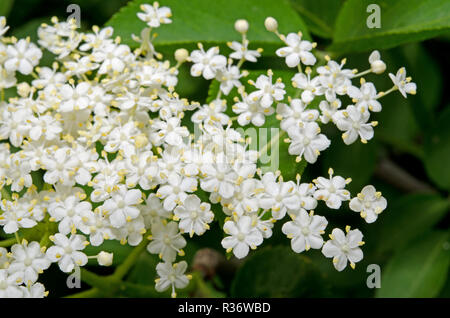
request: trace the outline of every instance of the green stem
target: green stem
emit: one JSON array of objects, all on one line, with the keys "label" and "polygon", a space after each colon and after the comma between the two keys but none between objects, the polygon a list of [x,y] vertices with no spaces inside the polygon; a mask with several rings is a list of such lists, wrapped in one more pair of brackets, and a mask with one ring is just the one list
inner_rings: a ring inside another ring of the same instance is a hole
[{"label": "green stem", "polygon": [[92,288],[88,290],[87,290],[77,293],[69,295],[63,298],[97,298],[102,296],[102,294],[100,290],[96,288]]},{"label": "green stem", "polygon": [[130,253],[122,264],[118,266],[115,272],[112,276],[116,279],[121,280],[128,272],[135,263],[143,250],[145,249],[148,243],[144,234],[144,238],[143,240],[138,246],[134,248],[132,252]]},{"label": "green stem", "polygon": [[0,241],[0,247],[8,247],[14,245],[16,242],[16,238],[14,238],[16,237]]},{"label": "green stem", "polygon": [[112,276],[101,276],[91,272],[84,268],[80,268],[80,276],[81,280],[93,287],[110,292],[111,292],[115,289],[114,287],[118,285],[119,281],[115,280]]}]

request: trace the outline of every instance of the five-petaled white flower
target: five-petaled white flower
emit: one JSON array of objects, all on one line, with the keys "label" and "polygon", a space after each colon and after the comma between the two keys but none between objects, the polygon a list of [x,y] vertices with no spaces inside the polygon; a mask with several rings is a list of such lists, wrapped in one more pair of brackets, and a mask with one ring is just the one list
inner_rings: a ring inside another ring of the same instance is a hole
[{"label": "five-petaled white flower", "polygon": [[323,246],[323,239],[321,235],[325,233],[324,231],[328,223],[325,217],[319,216],[312,213],[308,214],[303,208],[293,220],[286,223],[282,226],[282,232],[289,238],[291,238],[291,246],[294,252],[299,253],[303,252],[304,250],[308,251],[310,248],[319,249]]},{"label": "five-petaled white flower", "polygon": [[24,39],[20,39],[15,45],[9,45],[6,50],[7,58],[4,64],[5,69],[9,72],[13,72],[18,70],[21,74],[27,75],[32,74],[34,66],[38,64],[42,56],[42,51],[33,43],[28,40]]},{"label": "five-petaled white flower", "polygon": [[250,248],[254,249],[258,246],[263,242],[263,237],[260,231],[254,225],[250,216],[242,216],[236,221],[229,221],[225,222],[224,227],[224,233],[231,235],[224,238],[221,243],[224,248],[229,252],[233,251],[233,254],[238,258],[244,258],[249,252]]},{"label": "five-petaled white flower", "polygon": [[272,81],[273,72],[270,69],[266,75],[261,75],[257,78],[256,82],[250,81],[250,83],[258,89],[249,94],[249,98],[255,101],[260,101],[260,105],[264,108],[268,108],[272,105],[274,101],[282,101],[286,92],[284,89],[285,85],[282,82],[281,78],[278,78],[274,84]]},{"label": "five-petaled white flower", "polygon": [[179,227],[182,232],[190,233],[189,234],[191,238],[194,234],[201,235],[209,228],[208,224],[212,222],[214,215],[210,209],[211,205],[209,203],[201,202],[199,198],[195,195],[189,195],[184,201],[183,205],[177,206],[174,211],[174,219],[179,220]]},{"label": "five-petaled white flower", "polygon": [[202,45],[199,44],[199,50],[195,50],[191,52],[190,59],[194,63],[191,68],[191,75],[197,77],[201,75],[207,80],[212,79],[215,77],[218,70],[226,66],[227,62],[226,58],[219,54],[219,47],[211,47],[205,52]]},{"label": "five-petaled white flower", "polygon": [[178,224],[175,222],[171,222],[167,223],[165,222],[158,222],[153,224],[151,228],[152,237],[148,237],[153,241],[148,244],[147,249],[150,253],[154,254],[158,254],[161,259],[167,262],[172,262],[176,259],[177,253],[180,255],[184,255],[182,248],[186,246],[186,241],[179,231],[178,228]]},{"label": "five-petaled white flower", "polygon": [[350,209],[356,212],[360,212],[361,215],[367,223],[371,223],[375,222],[379,215],[387,206],[387,200],[381,196],[381,192],[376,192],[375,186],[370,185],[366,185],[361,191],[358,195],[349,202]]},{"label": "five-petaled white flower", "polygon": [[285,57],[286,64],[290,67],[296,67],[300,62],[305,65],[314,65],[316,61],[315,56],[310,52],[314,46],[311,42],[302,39],[301,33],[298,34],[294,33],[289,33],[286,37],[285,42],[288,46],[280,48],[276,52],[276,54],[281,57]]},{"label": "five-petaled white flower", "polygon": [[362,111],[353,105],[349,105],[345,110],[341,110],[337,112],[334,116],[334,120],[338,129],[345,132],[342,134],[342,138],[345,144],[349,145],[356,141],[359,135],[360,139],[361,137],[361,142],[365,143],[369,140],[372,139],[374,134],[373,127],[377,125],[376,121],[369,123],[368,122],[370,115],[369,111]]},{"label": "five-petaled white flower", "polygon": [[184,275],[187,268],[187,264],[185,261],[181,261],[181,262],[173,264],[169,262],[160,263],[156,266],[156,270],[159,277],[154,281],[156,282],[155,289],[160,292],[167,290],[170,286],[172,288],[171,295],[172,299],[176,297],[175,288],[181,289],[187,286],[191,277],[190,275]]},{"label": "five-petaled white flower", "polygon": [[321,200],[325,201],[327,206],[332,209],[339,209],[342,203],[342,201],[346,201],[350,199],[350,192],[344,188],[352,179],[345,179],[340,176],[333,176],[334,172],[331,167],[328,171],[329,175],[329,179],[323,177],[319,177],[312,181],[316,184],[317,188],[314,194],[314,196],[317,200]]},{"label": "five-petaled white flower", "polygon": [[67,273],[72,271],[75,266],[83,266],[87,264],[88,258],[82,251],[89,243],[83,235],[71,235],[70,238],[60,233],[56,233],[55,235],[50,237],[50,239],[55,245],[51,246],[47,251],[46,254],[50,261],[54,262],[58,262],[59,267],[62,271]]},{"label": "five-petaled white flower", "polygon": [[141,4],[140,9],[145,12],[138,12],[137,14],[138,18],[147,23],[148,27],[156,28],[163,24],[168,24],[172,22],[170,18],[172,15],[170,7],[159,7],[159,2],[154,2],[152,6],[148,4]]},{"label": "five-petaled white flower", "polygon": [[346,229],[347,235],[341,229],[335,228],[330,236],[331,240],[328,240],[324,245],[321,252],[328,258],[333,258],[333,264],[337,271],[342,271],[347,265],[348,260],[352,268],[355,268],[355,264],[363,259],[363,253],[360,247],[365,243],[362,241],[363,235],[358,229],[352,230],[347,225]]},{"label": "five-petaled white flower", "polygon": [[407,94],[412,94],[412,95],[416,94],[416,91],[417,87],[415,83],[411,81],[411,77],[406,77],[406,71],[404,67],[402,67],[397,71],[396,75],[389,73],[389,76],[402,95],[405,99]]}]

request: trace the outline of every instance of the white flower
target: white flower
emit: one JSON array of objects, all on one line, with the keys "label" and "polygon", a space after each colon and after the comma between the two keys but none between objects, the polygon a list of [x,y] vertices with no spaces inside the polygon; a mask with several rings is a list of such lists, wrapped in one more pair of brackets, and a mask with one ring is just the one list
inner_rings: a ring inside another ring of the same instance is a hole
[{"label": "white flower", "polygon": [[147,23],[149,27],[157,28],[162,24],[169,24],[173,21],[169,18],[172,16],[171,9],[167,7],[159,7],[159,2],[154,2],[152,6],[148,4],[141,4],[140,9],[145,12],[138,12],[137,14],[138,18]]},{"label": "white flower", "polygon": [[218,70],[226,66],[227,62],[226,58],[219,54],[219,47],[212,47],[205,52],[202,45],[199,45],[199,50],[195,50],[191,53],[190,58],[193,63],[190,71],[192,76],[199,77],[197,76],[203,75],[204,78],[208,80],[212,79],[215,77]]},{"label": "white flower", "polygon": [[373,112],[381,112],[382,108],[381,104],[377,100],[377,92],[374,83],[366,82],[362,84],[360,90],[354,86],[348,87],[348,95],[352,98],[355,105],[360,111],[364,111],[369,110]]},{"label": "white flower", "polygon": [[156,142],[154,143],[160,144],[160,142],[164,142],[170,145],[175,146],[179,146],[183,143],[183,138],[189,136],[189,130],[184,126],[180,126],[181,122],[181,119],[177,117],[171,117],[165,121],[159,120],[154,122],[152,128],[157,131],[151,138]]},{"label": "white flower", "polygon": [[79,47],[81,51],[87,51],[91,49],[97,49],[101,48],[106,45],[112,43],[112,39],[109,38],[113,35],[113,28],[111,27],[106,27],[102,29],[101,29],[97,26],[95,26],[91,29],[95,32],[93,33],[88,33],[83,35],[83,39],[84,43]]},{"label": "white flower", "polygon": [[136,153],[135,138],[139,131],[136,127],[134,122],[129,121],[125,124],[115,128],[108,134],[107,139],[108,140],[104,148],[105,151],[112,153],[112,152],[121,151],[124,156],[130,157]]},{"label": "white flower", "polygon": [[132,188],[138,185],[144,190],[149,190],[157,185],[157,174],[159,170],[156,162],[156,158],[151,151],[145,151],[126,160],[126,166],[127,172],[126,179],[126,183],[129,188]]},{"label": "white flower", "polygon": [[57,149],[51,156],[47,156],[44,158],[42,163],[45,170],[47,170],[44,175],[44,181],[50,184],[54,184],[58,182],[67,185],[73,185],[75,182],[74,175],[74,170],[77,165],[77,158],[73,154],[71,148],[66,147]]},{"label": "white flower", "polygon": [[59,267],[62,271],[67,273],[72,271],[75,266],[83,266],[87,264],[88,259],[86,255],[80,251],[85,248],[88,243],[83,235],[71,235],[70,239],[64,235],[60,233],[56,233],[55,235],[50,237],[51,241],[55,244],[48,249],[46,253],[48,258],[53,262],[58,262]]},{"label": "white flower", "polygon": [[87,82],[81,82],[75,87],[67,84],[63,85],[60,89],[61,99],[61,104],[59,108],[60,112],[68,112],[80,110],[85,109],[89,106],[90,102],[89,94],[91,85]]},{"label": "white flower", "polygon": [[31,228],[33,227],[38,223],[32,219],[31,211],[28,210],[26,206],[22,205],[17,201],[11,202],[13,201],[2,200],[0,203],[0,210],[4,211],[0,216],[0,223],[3,227],[3,231],[7,234],[15,233],[21,228]]},{"label": "white flower", "polygon": [[249,42],[248,40],[244,40],[242,44],[236,41],[226,43],[234,52],[230,54],[230,57],[234,59],[239,60],[243,59],[247,61],[253,62],[257,62],[257,58],[261,56],[260,52],[257,50],[249,50],[248,47]]},{"label": "white flower", "polygon": [[312,181],[317,185],[317,190],[315,191],[314,196],[317,200],[321,200],[325,201],[327,206],[332,209],[339,209],[341,205],[342,201],[346,201],[350,199],[350,192],[344,188],[350,181],[351,183],[351,179],[347,179],[347,180],[340,176],[333,176],[334,172],[331,168],[328,170],[329,176],[329,180],[323,177],[319,177]]},{"label": "white flower", "polygon": [[22,244],[16,244],[11,247],[11,251],[13,260],[7,270],[11,273],[20,273],[23,280],[26,284],[37,282],[38,274],[40,274],[49,267],[51,263],[46,257],[44,253],[42,252],[41,247],[38,242],[33,242],[29,243],[23,239]]},{"label": "white flower", "polygon": [[356,263],[363,259],[363,253],[359,246],[361,246],[365,243],[362,241],[363,235],[358,229],[352,230],[351,231],[349,226],[346,227],[347,236],[342,230],[337,228],[333,229],[332,233],[330,236],[331,240],[327,241],[322,248],[322,252],[325,256],[329,258],[333,257],[333,264],[337,271],[342,271],[347,265],[347,259],[350,263],[350,267],[354,268]]},{"label": "white flower", "polygon": [[67,197],[65,200],[53,202],[49,205],[48,211],[51,217],[51,221],[59,222],[58,227],[58,231],[62,234],[66,235],[70,233],[75,234],[77,229],[80,229],[83,213],[87,212],[92,211],[91,203],[85,201],[79,202],[81,201],[80,197],[85,197],[85,194],[80,193],[80,194]]},{"label": "white flower", "polygon": [[240,71],[238,67],[234,65],[228,64],[227,66],[223,68],[218,70],[216,74],[216,78],[220,83],[220,90],[226,95],[228,95],[233,87],[238,87],[242,86],[241,82],[239,80],[243,75]]},{"label": "white flower", "polygon": [[177,174],[168,175],[167,184],[162,185],[158,190],[156,196],[164,199],[163,207],[167,210],[172,211],[176,205],[181,205],[183,201],[188,197],[187,192],[195,192],[197,189],[197,181],[195,178],[185,177],[184,178]]},{"label": "white flower", "polygon": [[341,106],[341,100],[339,99],[335,99],[334,101],[329,103],[329,102],[325,100],[321,101],[319,105],[319,109],[320,109],[322,114],[320,117],[321,122],[324,124],[328,123],[330,121],[335,122],[335,121],[334,117],[336,113]]},{"label": "white flower", "polygon": [[305,69],[306,75],[303,73],[298,73],[292,78],[293,86],[297,88],[302,90],[301,98],[304,103],[308,104],[317,96],[323,95],[325,89],[321,85],[320,80],[318,75],[312,79],[310,78],[311,70],[310,68]]},{"label": "white flower", "polygon": [[182,233],[186,232],[192,237],[194,233],[198,235],[202,235],[210,227],[207,225],[213,221],[214,215],[210,209],[211,207],[209,203],[202,203],[199,198],[195,195],[189,195],[184,201],[183,205],[176,207],[174,211],[174,215],[176,219],[179,219],[179,227]]},{"label": "white flower", "polygon": [[224,113],[226,109],[226,101],[218,99],[213,101],[209,104],[201,106],[198,109],[191,117],[192,122],[197,123],[203,123],[207,125],[214,125],[216,122],[222,125],[226,125],[229,121],[229,116]]},{"label": "white flower", "polygon": [[291,143],[288,149],[289,154],[293,155],[297,155],[300,160],[303,156],[307,162],[311,163],[315,163],[320,152],[328,148],[331,142],[325,135],[320,133],[320,128],[316,122],[307,122],[303,124],[303,127],[297,127],[293,126],[289,127],[287,131],[289,136],[291,139]]},{"label": "white flower", "polygon": [[29,42],[29,40],[21,39],[14,45],[9,45],[6,52],[7,54],[7,58],[4,64],[5,69],[9,72],[13,72],[17,70],[24,75],[28,75],[32,73],[33,69],[39,62],[42,56],[42,51],[33,43]]},{"label": "white flower", "polygon": [[248,213],[257,212],[259,208],[259,193],[263,191],[263,187],[260,181],[256,179],[251,178],[243,181],[237,186],[235,188],[235,194],[229,198],[222,198],[221,203],[224,208],[223,212],[229,215],[236,215],[241,216]]},{"label": "white flower", "polygon": [[281,57],[285,57],[286,64],[290,67],[296,67],[301,62],[305,65],[315,65],[316,59],[310,51],[311,51],[314,45],[310,42],[305,40],[301,40],[301,33],[298,34],[294,33],[289,33],[286,38],[285,42],[288,46],[280,48],[276,52],[277,55]]},{"label": "white flower", "polygon": [[45,286],[41,283],[37,282],[35,283],[30,285],[24,286],[20,286],[23,293],[23,298],[42,298],[47,297],[49,291],[45,291]]},{"label": "white flower", "polygon": [[[307,210],[311,210],[315,209],[317,205],[317,201],[314,197],[314,195],[316,188],[312,183],[300,183],[300,176],[298,176],[297,179],[297,183],[295,188],[293,192],[298,198],[300,202],[300,207]],[[299,210],[289,210],[289,213],[292,214],[296,215],[298,211]]]},{"label": "white flower", "polygon": [[120,243],[124,245],[128,243],[131,246],[137,246],[141,242],[146,231],[143,217],[139,215],[138,217],[131,220],[119,228],[114,228],[113,231],[114,235],[120,242]]},{"label": "white flower", "polygon": [[[294,210],[300,208],[300,202],[299,198],[295,195],[294,191],[295,187],[295,183],[291,181],[285,182],[284,183],[280,178],[278,182],[265,182],[264,187],[265,192],[264,192],[259,200],[260,205],[264,209],[271,209],[273,218],[277,220],[284,218],[288,208],[289,209]],[[272,172],[267,173],[272,175]]]},{"label": "white flower", "polygon": [[228,253],[232,251],[235,256],[240,259],[245,257],[249,252],[250,246],[253,250],[263,242],[263,237],[260,231],[254,225],[250,216],[242,216],[236,221],[229,221],[225,222],[224,227],[224,232],[230,236],[225,237],[221,242],[222,246],[226,249]]},{"label": "white flower", "polygon": [[278,103],[276,111],[280,120],[281,118],[280,128],[287,131],[291,126],[300,127],[305,122],[312,122],[317,120],[319,113],[316,109],[307,110],[306,108],[307,106],[299,99],[293,98],[290,103],[290,107],[283,103]]},{"label": "white flower", "polygon": [[8,270],[4,269],[0,269],[0,298],[19,298],[23,296],[23,293],[19,285],[21,285],[23,281],[20,273],[17,272],[12,274],[8,274]]},{"label": "white flower", "polygon": [[381,192],[376,192],[376,189],[371,185],[366,185],[361,191],[355,198],[351,199],[349,205],[350,209],[356,212],[360,212],[361,215],[367,223],[371,223],[375,222],[379,215],[387,206],[387,202],[385,198],[381,196]]},{"label": "white flower", "polygon": [[118,228],[124,226],[128,222],[138,217],[139,213],[137,206],[141,201],[142,194],[139,189],[134,189],[128,190],[126,186],[119,186],[118,190],[111,193],[111,198],[104,202],[103,207],[107,212],[109,216],[112,227]]},{"label": "white flower", "polygon": [[391,73],[389,73],[389,76],[402,95],[405,99],[407,94],[412,94],[412,95],[416,94],[416,91],[417,87],[415,83],[411,81],[411,77],[406,77],[406,71],[404,67],[401,67],[397,72],[395,76]]},{"label": "white flower", "polygon": [[293,220],[286,223],[282,226],[282,232],[289,238],[291,238],[291,246],[294,252],[299,253],[303,252],[304,250],[308,251],[310,248],[319,249],[323,246],[323,239],[321,235],[325,233],[324,231],[328,223],[325,217],[315,215],[311,212],[309,215],[303,208]]},{"label": "white flower", "polygon": [[286,92],[284,89],[285,86],[279,77],[273,85],[272,80],[273,73],[269,69],[268,76],[264,75],[260,75],[255,82],[249,82],[259,90],[253,92],[249,94],[249,98],[255,101],[260,101],[261,107],[265,108],[269,108],[273,104],[274,100],[279,101],[283,99]]},{"label": "white flower", "polygon": [[171,297],[175,299],[176,295],[175,288],[181,289],[186,287],[189,283],[191,276],[185,275],[185,272],[187,268],[187,264],[185,261],[181,261],[172,265],[170,262],[160,263],[156,266],[156,270],[159,277],[156,281],[155,289],[160,292],[167,290],[170,286],[172,288]]},{"label": "white flower", "polygon": [[111,71],[121,73],[124,69],[127,61],[131,59],[132,54],[130,52],[130,48],[126,45],[122,45],[110,44],[103,47],[99,50],[93,53],[93,57],[95,62],[101,63],[98,74],[103,74],[111,72]]},{"label": "white flower", "polygon": [[274,107],[263,108],[260,103],[260,99],[255,101],[247,95],[243,95],[243,101],[238,102],[232,106],[233,113],[239,114],[237,120],[240,126],[247,126],[250,122],[254,125],[258,127],[262,126],[265,122],[265,116],[271,116],[274,112]]},{"label": "white flower", "polygon": [[354,75],[351,69],[342,69],[346,61],[344,58],[340,65],[333,60],[329,60],[326,66],[321,66],[317,68],[317,72],[319,75],[319,79],[322,86],[325,91],[324,92],[327,101],[332,102],[336,99],[336,94],[341,95],[347,94],[347,89],[352,86],[351,79]]},{"label": "white flower", "polygon": [[201,172],[204,177],[200,182],[200,186],[204,191],[213,192],[217,192],[221,196],[225,198],[230,198],[234,194],[234,190],[235,183],[237,179],[237,175],[228,162],[223,151],[216,156],[214,163],[209,163],[202,165]]},{"label": "white flower", "polygon": [[141,213],[140,213],[144,218],[146,228],[150,228],[152,224],[162,221],[164,219],[168,219],[172,217],[171,211],[164,209],[163,205],[160,199],[153,193],[151,193],[146,200],[146,204],[139,206]]},{"label": "white flower", "polygon": [[18,109],[14,111],[9,111],[5,106],[0,113],[0,139],[5,139],[9,138],[9,140],[13,146],[18,147],[23,143],[24,136],[28,134],[29,126],[26,122],[26,120],[33,117],[28,109]]},{"label": "white flower", "polygon": [[186,241],[178,230],[178,224],[175,222],[163,223],[165,222],[159,222],[152,225],[151,232],[152,233],[151,237],[152,243],[151,241],[147,247],[148,251],[153,254],[158,254],[161,259],[167,262],[171,262],[175,261],[177,254],[184,255],[182,248],[186,246]]},{"label": "white flower", "polygon": [[349,145],[356,141],[359,135],[361,142],[365,143],[369,140],[373,138],[374,133],[373,128],[377,123],[375,122],[367,123],[370,116],[370,112],[363,112],[359,110],[354,105],[350,105],[344,110],[339,111],[335,114],[334,118],[337,128],[344,132],[342,138],[345,144]]},{"label": "white flower", "polygon": [[6,18],[4,16],[0,16],[0,37],[4,35],[8,30],[9,28],[10,27],[6,25]]}]

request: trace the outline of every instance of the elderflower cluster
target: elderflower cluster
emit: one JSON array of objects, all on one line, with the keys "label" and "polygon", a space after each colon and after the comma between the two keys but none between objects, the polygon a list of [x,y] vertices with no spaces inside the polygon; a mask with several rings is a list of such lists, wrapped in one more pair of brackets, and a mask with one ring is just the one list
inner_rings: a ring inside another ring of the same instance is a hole
[{"label": "elderflower cluster", "polygon": [[[295,180],[285,180],[279,171],[261,172],[258,160],[262,151],[250,150],[249,143],[236,128],[249,125],[262,126],[269,115],[279,119],[281,131],[288,133],[289,153],[312,164],[331,142],[319,129],[322,124],[333,123],[342,131],[345,144],[353,143],[359,136],[363,142],[372,139],[375,122],[369,122],[370,113],[381,111],[380,97],[398,89],[403,95],[415,93],[415,86],[402,67],[392,78],[395,86],[386,92],[377,92],[373,84],[362,79],[359,87],[352,84],[352,80],[368,73],[382,73],[386,67],[376,50],[369,58],[370,68],[362,73],[344,68],[345,60],[339,63],[327,58],[325,64],[312,69],[318,62],[314,53],[315,44],[303,39],[301,33],[279,34],[275,18],[268,18],[265,24],[268,30],[276,33],[285,45],[275,53],[285,59],[287,66],[298,68],[291,84],[298,90],[297,96],[286,97],[286,85],[270,71],[250,83],[252,92],[246,91],[242,81],[250,73],[241,68],[245,62],[255,63],[261,55],[262,49],[250,49],[246,34],[249,27],[247,20],[238,20],[235,25],[243,40],[227,43],[233,52],[227,57],[221,54],[218,47],[205,48],[201,44],[192,52],[182,49],[175,51],[175,66],[154,50],[152,29],[171,22],[171,9],[155,4],[142,5],[137,17],[147,24],[139,36],[132,35],[140,47],[134,51],[118,37],[113,37],[113,29],[94,27],[90,33],[79,32],[74,21],[59,21],[55,18],[38,28],[39,43],[5,36],[8,29],[5,18],[0,16],[0,87],[2,94],[0,113],[0,185],[2,189],[0,224],[4,233],[17,240],[10,248],[0,248],[0,297],[43,297],[48,294],[37,278],[54,262],[65,274],[87,264],[89,258],[96,258],[101,266],[112,265],[112,255],[104,252],[88,257],[84,251],[86,245],[101,246],[107,239],[134,246],[145,244],[149,253],[158,255],[161,261],[155,268],[159,276],[155,286],[158,291],[170,289],[173,296],[188,284],[187,263],[177,259],[183,256],[188,237],[205,234],[213,221],[224,215],[222,247],[240,259],[271,237],[274,222],[283,222],[282,231],[290,239],[293,251],[297,253],[320,248],[326,257],[332,257],[334,266],[341,272],[349,262],[352,267],[362,259],[362,233],[356,229],[332,229],[328,242],[323,239],[328,223],[325,217],[313,214],[318,202],[322,201],[331,209],[339,209],[344,200],[370,224],[387,206],[386,200],[369,184],[354,198],[345,187],[352,180],[338,176],[330,169],[328,178],[319,177],[311,183],[301,183],[299,174]],[[189,101],[176,93],[178,67],[187,62],[191,63],[191,76],[217,80],[219,87],[217,97],[207,105]],[[44,49],[55,55],[52,66],[38,66]],[[240,97],[230,106],[225,98],[234,88]],[[4,89],[17,88],[17,96],[4,101]],[[197,137],[185,121],[187,117],[200,128]],[[353,104],[341,109],[347,94]],[[44,233],[42,239],[36,240],[36,233]],[[18,82],[25,77],[28,82]]]}]

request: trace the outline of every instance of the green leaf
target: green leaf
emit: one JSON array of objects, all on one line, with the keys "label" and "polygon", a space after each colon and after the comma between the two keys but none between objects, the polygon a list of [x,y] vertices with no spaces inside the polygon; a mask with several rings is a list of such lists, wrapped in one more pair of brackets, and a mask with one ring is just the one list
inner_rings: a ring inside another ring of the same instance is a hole
[{"label": "green leaf", "polygon": [[1,1],[0,2],[0,16],[3,16],[8,17],[9,14],[12,7],[14,3],[14,0],[3,0]]},{"label": "green leaf", "polygon": [[333,37],[335,21],[342,5],[344,1],[342,0],[313,0],[315,1],[307,0],[291,0],[292,7],[297,10],[307,25],[311,33],[315,34],[323,38],[330,39]]},{"label": "green leaf", "polygon": [[450,190],[450,167],[447,163],[450,156],[450,127],[448,124],[450,120],[450,106],[439,115],[435,128],[432,131],[432,132],[426,135],[424,148],[426,155],[424,158],[425,168],[430,178],[440,187],[444,189]]},{"label": "green leaf", "polygon": [[388,263],[381,275],[381,288],[377,290],[376,297],[399,297],[403,298],[408,297],[434,297],[438,295],[446,280],[450,261],[450,253],[444,247],[448,242],[448,232],[432,232],[416,241],[405,249],[400,250]]},{"label": "green leaf", "polygon": [[[411,241],[420,236],[431,228],[446,215],[449,207],[449,201],[436,194],[411,194],[402,197],[394,202],[388,202],[388,207],[380,216],[376,223],[368,229],[368,236],[379,238],[376,243],[376,249],[379,255],[385,254],[394,250],[400,250]],[[373,243],[367,242],[368,247]]]},{"label": "green leaf", "polygon": [[[250,124],[242,128],[235,120],[232,126],[237,129],[243,129],[244,138],[252,137],[249,149],[261,151],[263,148],[271,149],[266,152],[264,151],[258,162],[258,166],[263,172],[280,170],[285,180],[290,180],[295,179],[296,174],[302,174],[307,164],[304,159],[298,163],[295,160],[296,156],[290,155],[288,152],[289,144],[284,141],[288,134],[277,135],[283,131],[280,128],[280,122],[276,118],[275,112],[272,116],[266,116],[265,122],[260,128]],[[286,94],[283,102],[287,102],[287,96],[295,97],[297,89],[291,86],[291,80],[295,73],[294,71],[282,70],[274,70],[273,79],[280,78],[285,85]],[[232,110],[232,106],[236,103],[233,101],[234,97],[240,97],[235,87],[229,95],[225,97],[227,104],[227,109],[226,113],[231,117],[238,116]],[[219,81],[212,81],[209,89],[207,103],[215,99],[219,90]],[[256,81],[257,77],[263,74],[267,74],[267,71],[257,70],[251,70],[246,80],[251,80]],[[246,91],[248,94],[256,89],[246,81],[242,81]],[[276,102],[272,107],[276,108]],[[273,141],[272,145],[269,147],[270,142]]]},{"label": "green leaf", "polygon": [[323,173],[326,175],[329,168],[332,167],[337,175],[343,176],[345,178],[352,177],[352,182],[346,187],[350,192],[355,195],[365,186],[373,174],[376,162],[376,140],[371,140],[365,145],[358,140],[354,143],[350,145],[343,144],[343,140],[333,139],[329,148],[323,152]]},{"label": "green leaf", "polygon": [[[336,27],[332,45],[328,49],[342,53],[347,52],[366,51],[374,49],[384,49],[394,47],[409,42],[420,41],[437,36],[446,32],[450,29],[450,2],[446,0],[398,0],[394,1],[386,0],[347,0],[343,6],[336,21]],[[372,11],[367,12],[367,8],[369,4],[377,4],[380,8],[380,12],[381,28],[369,28],[367,25],[367,19],[372,13]]]},{"label": "green leaf", "polygon": [[[224,45],[227,41],[240,40],[241,36],[234,29],[234,24],[237,19],[248,19],[250,26],[248,33],[248,38],[253,45],[266,45],[273,54],[276,47],[280,47],[281,43],[275,35],[265,29],[264,24],[265,17],[272,16],[278,20],[280,32],[293,32],[302,31],[306,39],[310,39],[305,23],[301,19],[291,8],[287,0],[282,0],[275,2],[271,0],[216,0],[212,1],[206,0],[192,0],[188,2],[176,0],[161,0],[159,5],[171,7],[173,16],[171,24],[164,25],[157,29],[158,36],[154,41],[155,47],[168,46],[184,46],[188,48],[193,48],[196,42],[207,42]],[[136,13],[140,11],[140,5],[149,1],[145,0],[134,0],[124,7],[108,21],[107,25],[114,27],[116,35],[121,36],[123,42],[132,46],[138,45],[131,38],[131,34],[140,35],[141,30],[147,25],[137,18]]]},{"label": "green leaf", "polygon": [[278,246],[276,247],[267,247],[260,250],[249,256],[238,271],[232,284],[231,291],[231,297],[319,297],[324,291],[321,282],[322,277],[308,257],[294,253],[288,246]]},{"label": "green leaf", "polygon": [[[133,247],[128,245],[121,245],[119,241],[115,240],[105,240],[101,246],[95,246],[89,245],[85,248],[84,252],[88,255],[96,255],[102,251],[113,253],[113,262],[112,266],[116,266],[122,263],[128,255],[133,249]],[[94,266],[99,264],[96,259],[89,259],[88,265]]]}]

